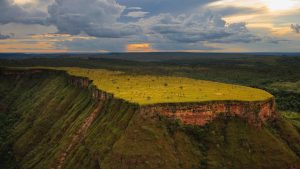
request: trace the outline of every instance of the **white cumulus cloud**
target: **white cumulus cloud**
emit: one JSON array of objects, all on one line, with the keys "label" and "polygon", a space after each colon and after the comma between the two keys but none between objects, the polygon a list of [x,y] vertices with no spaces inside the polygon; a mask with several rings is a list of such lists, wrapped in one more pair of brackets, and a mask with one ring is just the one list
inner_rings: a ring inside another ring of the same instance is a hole
[{"label": "white cumulus cloud", "polygon": [[142,18],[146,16],[149,12],[137,11],[133,11],[131,12],[130,12],[126,15],[127,17],[138,18]]}]

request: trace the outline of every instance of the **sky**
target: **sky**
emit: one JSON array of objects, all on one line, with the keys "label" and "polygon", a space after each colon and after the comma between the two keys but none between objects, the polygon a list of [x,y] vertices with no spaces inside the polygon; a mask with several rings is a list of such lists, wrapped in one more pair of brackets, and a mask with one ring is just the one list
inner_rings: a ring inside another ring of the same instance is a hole
[{"label": "sky", "polygon": [[171,0],[0,0],[0,53],[13,53],[17,52],[30,53],[52,53],[75,52],[104,52],[194,52],[300,52],[300,0]]}]

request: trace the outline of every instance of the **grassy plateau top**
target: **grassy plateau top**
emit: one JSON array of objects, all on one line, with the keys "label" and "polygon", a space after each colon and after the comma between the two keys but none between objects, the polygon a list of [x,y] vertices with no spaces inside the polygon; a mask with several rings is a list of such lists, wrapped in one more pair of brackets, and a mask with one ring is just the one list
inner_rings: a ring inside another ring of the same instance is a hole
[{"label": "grassy plateau top", "polygon": [[261,101],[269,99],[274,96],[263,90],[242,86],[215,82],[178,77],[145,75],[131,75],[117,71],[110,71],[102,69],[69,68],[52,68],[50,69],[65,70],[68,74],[76,76],[87,77],[92,80],[95,85],[101,90],[114,94],[115,97],[123,99],[133,103],[137,103],[141,105],[145,105],[161,103],[177,103],[194,102],[217,101]]},{"label": "grassy plateau top", "polygon": [[[73,76],[86,77],[93,81],[97,88],[108,93],[112,94],[117,98],[123,99],[127,101],[141,105],[147,105],[163,103],[191,103],[213,101],[246,101],[251,102],[268,100],[274,96],[264,90],[243,86],[223,83],[203,80],[198,80],[182,77],[165,76],[143,75],[133,75],[118,71],[113,71],[102,69],[92,69],[72,67],[34,67],[35,68],[58,70],[62,70]],[[33,67],[28,68],[24,69],[32,69]]]}]

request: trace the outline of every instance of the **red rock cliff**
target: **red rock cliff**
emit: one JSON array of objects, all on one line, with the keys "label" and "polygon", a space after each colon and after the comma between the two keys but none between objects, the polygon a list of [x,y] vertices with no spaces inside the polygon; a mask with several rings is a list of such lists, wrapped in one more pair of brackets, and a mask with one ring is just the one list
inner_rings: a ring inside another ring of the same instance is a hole
[{"label": "red rock cliff", "polygon": [[276,117],[276,109],[274,97],[270,99],[265,101],[251,102],[229,101],[225,101],[205,102],[201,103],[181,104],[175,104],[157,105],[149,106],[142,108],[142,113],[147,116],[162,115],[174,119],[179,119],[183,124],[203,126],[212,121],[221,115],[228,117],[238,117],[246,121],[250,124],[257,126],[261,126],[263,123]]}]

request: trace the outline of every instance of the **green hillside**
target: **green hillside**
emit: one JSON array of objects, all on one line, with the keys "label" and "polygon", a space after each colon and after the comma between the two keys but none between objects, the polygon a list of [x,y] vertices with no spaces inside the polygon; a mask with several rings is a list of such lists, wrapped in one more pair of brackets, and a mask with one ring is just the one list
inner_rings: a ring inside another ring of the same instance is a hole
[{"label": "green hillside", "polygon": [[99,105],[92,100],[88,91],[68,84],[67,75],[63,73],[50,73],[44,72],[29,76],[0,76],[0,168],[10,169],[14,168],[31,169],[36,169],[57,167],[62,153],[74,140],[74,136],[78,136],[79,141],[75,142],[67,155],[62,168],[71,169],[77,168],[92,169],[112,169],[123,168],[138,169],[142,168],[147,169],[182,169],[206,168],[210,169],[231,168],[255,169],[260,168],[272,169],[277,168],[286,168],[292,165],[300,164],[300,135],[297,129],[287,120],[281,117],[276,121],[270,122],[262,128],[253,127],[239,119],[223,117],[204,127],[185,126],[176,121],[168,120],[162,117],[147,118],[138,113],[139,106],[116,99],[109,99],[104,101],[95,120],[85,133],[78,132],[86,120]]}]

